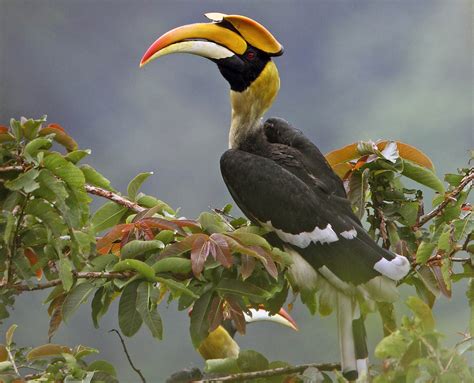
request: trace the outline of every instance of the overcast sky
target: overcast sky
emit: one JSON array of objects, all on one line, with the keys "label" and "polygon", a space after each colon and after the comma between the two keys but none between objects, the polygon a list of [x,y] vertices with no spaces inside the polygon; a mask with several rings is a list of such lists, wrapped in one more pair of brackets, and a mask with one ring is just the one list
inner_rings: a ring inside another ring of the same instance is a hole
[{"label": "overcast sky", "polygon": [[[145,50],[159,35],[176,26],[205,20],[202,14],[211,11],[244,14],[266,25],[285,47],[285,54],[275,59],[282,81],[280,95],[269,114],[285,118],[302,130],[325,152],[361,139],[397,139],[419,147],[432,158],[440,173],[466,165],[467,150],[473,146],[471,2],[467,0],[431,1],[418,0],[388,1],[363,0],[313,1],[94,1],[0,0],[0,124],[7,124],[11,117],[48,115],[50,122],[60,123],[85,148],[93,149],[89,162],[108,177],[118,189],[124,190],[129,180],[139,171],[154,171],[155,175],[145,186],[144,190],[182,209],[182,214],[193,217],[210,206],[220,206],[232,201],[219,174],[218,161],[226,147],[230,115],[227,84],[213,63],[198,57],[178,55],[165,57],[140,70],[138,63]],[[294,315],[303,329],[296,335],[270,325],[254,325],[243,344],[266,352],[269,357],[298,362],[337,359],[336,335],[331,329],[332,321],[313,318],[299,307]],[[161,310],[165,321],[165,340],[160,343],[147,339],[146,330],[129,341],[140,365],[151,381],[160,381],[181,366],[201,365],[199,357],[192,349],[187,333],[188,317],[173,307]],[[92,330],[88,306],[59,334],[56,341],[96,345],[103,350],[101,356],[116,363],[124,382],[135,380],[124,360],[117,341],[107,330],[116,325],[115,311],[104,319],[100,330]],[[28,343],[46,340],[47,322],[45,309],[38,305],[37,329],[26,324],[16,332]],[[23,299],[11,321],[21,322],[25,316],[31,318],[30,305],[40,300],[35,296]],[[461,290],[450,304],[458,304],[459,323],[466,323],[467,311]],[[446,301],[438,309],[449,310]],[[452,329],[461,327],[451,320]],[[381,335],[374,332],[372,342]],[[298,341],[298,348],[288,347]],[[279,337],[269,336],[274,330]]]}]

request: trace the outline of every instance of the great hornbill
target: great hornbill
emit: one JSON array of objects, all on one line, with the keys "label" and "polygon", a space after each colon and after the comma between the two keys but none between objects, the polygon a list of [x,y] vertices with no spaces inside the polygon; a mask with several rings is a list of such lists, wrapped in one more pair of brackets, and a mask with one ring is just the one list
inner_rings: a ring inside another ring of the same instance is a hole
[{"label": "great hornbill", "polygon": [[367,358],[366,335],[359,302],[370,300],[390,302],[397,299],[396,281],[404,277],[409,271],[409,263],[406,258],[379,247],[364,229],[359,219],[353,212],[342,182],[333,171],[317,147],[298,130],[282,119],[271,118],[263,122],[262,117],[272,104],[279,90],[280,84],[278,72],[272,58],[283,54],[283,47],[267,29],[252,19],[243,16],[207,13],[211,23],[201,23],[182,26],[165,33],[150,46],[140,62],[142,66],[159,57],[173,53],[190,53],[205,57],[216,63],[221,73],[229,83],[232,114],[228,150],[223,154],[220,161],[222,176],[234,200],[250,220],[272,231],[274,244],[282,246],[294,258],[289,274],[294,286],[304,292],[320,291],[320,297],[336,306],[342,369],[346,379],[353,380],[363,371],[367,371]]},{"label": "great hornbill", "polygon": [[[222,324],[213,331],[203,340],[198,349],[198,351],[205,360],[212,359],[219,359],[231,357],[238,357],[240,349],[239,345],[234,340],[236,329],[230,320],[224,320]],[[294,331],[298,329],[296,324],[291,316],[282,308],[276,315],[270,315],[269,312],[262,308],[254,309],[249,309],[251,316],[244,312],[245,321],[248,323],[263,321],[267,321],[277,323],[292,328]]]}]

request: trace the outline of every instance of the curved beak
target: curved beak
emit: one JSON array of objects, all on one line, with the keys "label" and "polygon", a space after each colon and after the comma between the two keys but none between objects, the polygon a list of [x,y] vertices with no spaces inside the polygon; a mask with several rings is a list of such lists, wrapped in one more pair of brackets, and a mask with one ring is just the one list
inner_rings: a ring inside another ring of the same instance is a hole
[{"label": "curved beak", "polygon": [[278,323],[285,326],[289,327],[296,331],[298,331],[297,325],[293,318],[282,308],[276,315],[272,315],[267,311],[263,309],[254,309],[250,309],[251,315],[244,313],[245,319],[247,323],[257,322],[258,321],[268,321]]},{"label": "curved beak", "polygon": [[247,43],[240,35],[224,27],[217,23],[199,23],[182,26],[174,29],[166,33],[157,39],[148,49],[140,61],[140,68],[153,60],[159,57],[174,53],[189,53],[216,60],[231,57],[236,54],[243,54],[247,48]]}]

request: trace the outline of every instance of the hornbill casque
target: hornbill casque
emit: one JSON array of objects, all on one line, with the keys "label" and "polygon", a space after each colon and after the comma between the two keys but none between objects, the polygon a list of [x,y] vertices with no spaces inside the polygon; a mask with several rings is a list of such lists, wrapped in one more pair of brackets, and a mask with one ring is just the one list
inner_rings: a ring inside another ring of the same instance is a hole
[{"label": "hornbill casque", "polygon": [[[201,343],[197,350],[205,360],[212,359],[219,359],[232,357],[236,358],[239,354],[240,348],[236,341],[233,339],[236,333],[236,328],[230,320],[224,320],[222,324],[209,334]],[[270,315],[269,312],[262,308],[255,309],[251,307],[250,311],[250,315],[244,312],[244,315],[246,323],[252,323],[262,321],[267,321],[277,323],[291,328],[297,331],[298,329],[296,324],[292,317],[282,308],[276,315]]]},{"label": "hornbill casque", "polygon": [[220,165],[223,178],[235,202],[250,220],[270,230],[272,244],[284,248],[292,257],[293,263],[290,267],[289,276],[293,286],[306,293],[319,292],[326,302],[330,302],[336,308],[342,371],[347,380],[355,380],[362,373],[367,373],[368,365],[365,327],[360,308],[361,301],[394,302],[398,297],[396,282],[407,274],[410,267],[407,259],[382,248],[370,237],[353,211],[341,180],[333,171],[319,149],[298,130],[282,119],[273,117],[263,122],[262,117],[272,104],[280,88],[280,81],[277,68],[271,58],[282,55],[283,47],[267,29],[256,21],[243,16],[209,12],[206,16],[212,22],[186,25],[173,29],[160,37],[148,48],[140,63],[140,67],[157,58],[173,53],[189,53],[205,57],[216,63],[221,73],[230,85],[230,99],[232,110],[228,150],[221,156]]}]

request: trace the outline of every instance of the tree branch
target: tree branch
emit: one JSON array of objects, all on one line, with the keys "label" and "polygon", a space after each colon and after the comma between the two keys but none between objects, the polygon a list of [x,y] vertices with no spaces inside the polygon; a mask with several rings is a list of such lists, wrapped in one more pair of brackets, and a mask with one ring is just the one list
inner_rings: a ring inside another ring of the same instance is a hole
[{"label": "tree branch", "polygon": [[415,228],[421,227],[430,220],[440,214],[441,212],[451,201],[456,200],[456,198],[463,190],[468,184],[474,180],[474,168],[471,168],[468,174],[461,180],[460,184],[449,193],[446,194],[444,199],[437,207],[427,214],[421,217],[419,221],[414,227]]},{"label": "tree branch", "polygon": [[145,211],[146,209],[135,203],[117,194],[107,190],[94,186],[86,184],[85,188],[88,193],[106,198],[135,212],[138,213]]},{"label": "tree branch", "polygon": [[121,342],[122,346],[127,358],[129,363],[132,368],[140,377],[142,382],[145,383],[146,383],[146,381],[140,369],[139,369],[134,365],[132,360],[130,356],[124,340],[119,331],[115,329],[113,329],[108,332],[115,332],[118,336]]},{"label": "tree branch", "polygon": [[201,382],[203,383],[220,382],[235,382],[248,380],[252,379],[269,377],[282,375],[291,374],[302,372],[311,367],[316,368],[321,371],[327,371],[340,370],[341,367],[339,363],[325,363],[321,364],[312,363],[308,364],[304,364],[295,366],[277,368],[253,372],[243,373],[238,373],[212,378],[203,379]]},{"label": "tree branch", "polygon": [[[16,284],[0,283],[0,288],[4,288],[13,289],[17,290],[18,292],[29,291],[44,290],[62,284],[61,279],[57,279],[46,282],[30,285],[22,283]],[[73,271],[73,275],[78,279],[105,279],[126,279],[131,277],[134,273],[126,272],[79,272]]]},{"label": "tree branch", "polygon": [[[106,198],[135,212],[138,213],[145,211],[146,209],[135,203],[115,193],[102,188],[86,184],[85,188],[88,193]],[[0,167],[0,172],[17,171],[23,171],[27,169],[24,165],[12,165],[10,166],[6,166]]]},{"label": "tree branch", "polygon": [[24,167],[20,165],[13,165],[11,166],[6,166],[0,167],[0,172],[18,171],[20,171],[24,170]]}]

